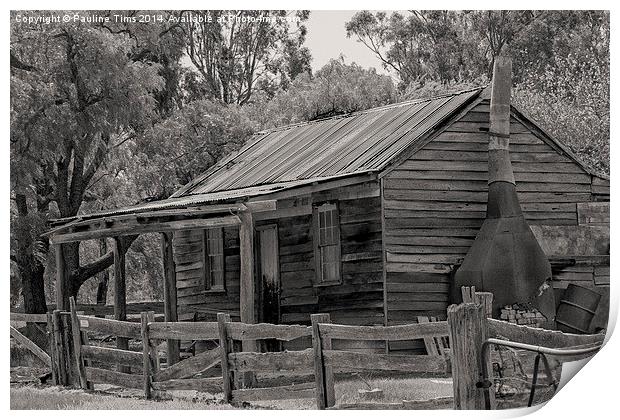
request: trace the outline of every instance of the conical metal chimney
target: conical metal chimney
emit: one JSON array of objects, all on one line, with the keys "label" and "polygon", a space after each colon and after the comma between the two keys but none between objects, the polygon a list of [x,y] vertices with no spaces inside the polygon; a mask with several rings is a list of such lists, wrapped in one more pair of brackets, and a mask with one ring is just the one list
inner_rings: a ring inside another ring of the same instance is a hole
[{"label": "conical metal chimney", "polygon": [[501,307],[516,303],[529,303],[540,311],[547,319],[546,328],[554,326],[555,310],[555,297],[550,283],[551,277],[551,268],[548,260],[524,218],[518,198],[509,152],[510,126],[510,96],[512,63],[510,57],[500,56],[495,59],[491,94],[488,157],[488,198],[486,218],[474,242],[468,252],[461,266],[455,273],[454,294],[455,301],[461,301],[460,294],[461,286],[475,286],[477,291],[493,292],[493,312],[496,317]]}]

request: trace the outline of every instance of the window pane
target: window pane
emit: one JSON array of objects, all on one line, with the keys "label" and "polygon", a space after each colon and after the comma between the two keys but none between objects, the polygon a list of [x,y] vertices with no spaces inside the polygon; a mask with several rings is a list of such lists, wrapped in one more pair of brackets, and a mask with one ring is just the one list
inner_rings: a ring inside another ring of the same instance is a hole
[{"label": "window pane", "polygon": [[205,274],[207,278],[206,285],[207,289],[216,287],[219,288],[223,288],[224,284],[224,258],[223,229],[219,228],[205,230],[205,261],[208,264]]}]

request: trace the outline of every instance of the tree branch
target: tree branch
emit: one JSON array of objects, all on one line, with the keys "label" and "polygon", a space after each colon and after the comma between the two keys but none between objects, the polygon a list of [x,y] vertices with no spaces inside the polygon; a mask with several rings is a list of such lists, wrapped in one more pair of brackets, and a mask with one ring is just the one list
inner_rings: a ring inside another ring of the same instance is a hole
[{"label": "tree branch", "polygon": [[[111,251],[93,261],[80,267],[72,272],[70,276],[70,282],[73,284],[79,284],[80,286],[87,280],[112,265],[114,261],[114,253]],[[121,242],[121,251],[124,255],[139,235],[130,235],[122,237]]]}]

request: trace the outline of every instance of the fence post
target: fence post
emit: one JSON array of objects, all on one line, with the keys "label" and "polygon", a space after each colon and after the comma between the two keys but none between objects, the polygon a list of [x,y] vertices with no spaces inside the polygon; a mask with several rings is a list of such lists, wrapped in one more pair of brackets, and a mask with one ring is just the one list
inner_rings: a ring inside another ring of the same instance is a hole
[{"label": "fence post", "polygon": [[84,364],[82,356],[81,343],[80,323],[77,316],[74,297],[70,297],[70,307],[71,327],[73,339],[73,348],[77,374],[79,379],[79,383],[82,389],[87,389],[88,387]]},{"label": "fence post", "polygon": [[[469,409],[480,410],[485,410],[485,394],[489,397],[491,410],[495,408],[494,389],[492,382],[489,388],[479,388],[478,384],[482,381],[482,344],[488,337],[488,330],[485,309],[482,305],[473,303],[465,303],[458,305],[450,305],[447,310],[452,354],[452,368],[454,399],[454,408],[458,410],[465,410]],[[492,372],[489,358],[487,358],[488,372]]]},{"label": "fence post", "polygon": [[47,312],[47,322],[48,340],[50,353],[50,357],[52,362],[51,368],[52,378],[52,382],[55,386],[60,384],[58,375],[59,375],[58,363],[57,350],[55,336],[54,331],[53,316],[51,312]]},{"label": "fence post", "polygon": [[[160,368],[160,364],[158,351],[156,345],[152,345],[149,341],[150,355],[153,365],[153,373],[159,372]],[[147,320],[149,324],[155,322],[155,315],[154,311],[148,311],[147,314]]]},{"label": "fence post", "polygon": [[232,349],[231,341],[228,336],[227,327],[226,323],[230,322],[230,315],[225,313],[218,313],[217,317],[219,336],[221,351],[221,367],[223,382],[224,401],[229,403],[232,399],[232,377],[229,366],[228,360],[228,356]]},{"label": "fence post", "polygon": [[60,314],[61,310],[54,310],[52,315],[53,321],[53,329],[56,358],[58,365],[58,380],[60,385],[68,385],[66,366],[65,355],[63,348],[62,331],[62,324]]},{"label": "fence post", "polygon": [[485,314],[487,318],[492,318],[493,293],[489,292],[475,292],[476,299],[476,303],[481,304],[485,310]]},{"label": "fence post", "polygon": [[149,321],[147,312],[141,312],[141,337],[143,344],[143,383],[145,398],[150,399],[152,395],[151,392],[151,365],[150,360],[151,348],[149,340],[148,329],[148,323]]},{"label": "fence post", "polygon": [[319,323],[330,323],[330,314],[311,314],[312,332],[312,339],[314,354],[314,360],[317,404],[318,409],[321,410],[335,405],[335,396],[333,372],[332,367],[326,365],[323,358],[323,350],[331,350],[331,339],[322,337],[320,332]]}]

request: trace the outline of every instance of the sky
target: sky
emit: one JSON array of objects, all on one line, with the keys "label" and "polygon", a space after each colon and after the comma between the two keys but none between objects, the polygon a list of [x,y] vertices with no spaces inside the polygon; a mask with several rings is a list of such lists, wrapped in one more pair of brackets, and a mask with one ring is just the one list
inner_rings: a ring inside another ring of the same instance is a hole
[{"label": "sky", "polygon": [[354,62],[363,67],[374,67],[378,73],[389,74],[383,68],[379,59],[366,47],[355,39],[355,37],[347,38],[346,34],[345,25],[357,11],[311,11],[309,19],[305,24],[308,30],[305,45],[310,49],[313,59],[311,64],[314,72],[323,66],[332,58],[338,58],[341,53],[344,55],[346,64]]}]

